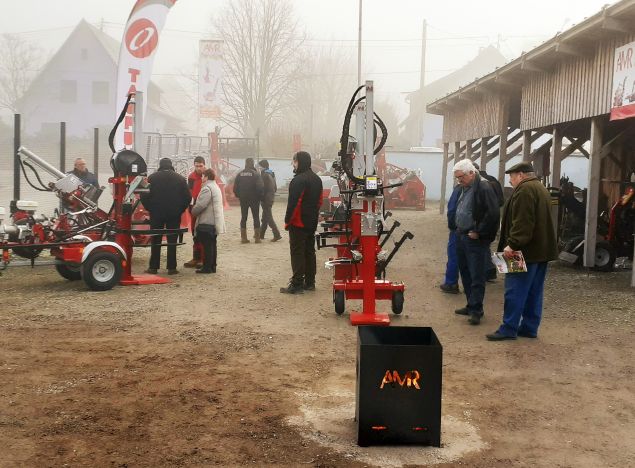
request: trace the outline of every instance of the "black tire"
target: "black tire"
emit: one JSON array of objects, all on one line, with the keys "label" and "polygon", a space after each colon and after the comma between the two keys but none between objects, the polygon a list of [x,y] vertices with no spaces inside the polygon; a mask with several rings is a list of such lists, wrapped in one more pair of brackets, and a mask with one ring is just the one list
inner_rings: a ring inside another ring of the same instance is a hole
[{"label": "black tire", "polygon": [[[14,254],[22,258],[27,259],[33,259],[38,257],[41,252],[42,252],[43,248],[33,248],[24,246],[26,247],[14,247],[12,250]],[[15,222],[15,226],[23,225],[27,224],[27,219],[21,219]],[[9,236],[9,241],[14,242],[18,242],[18,238],[16,234],[14,234]]]},{"label": "black tire", "polygon": [[70,281],[76,281],[82,279],[81,270],[81,266],[71,266],[68,264],[62,262],[58,262],[55,266],[56,271],[64,278]]},{"label": "black tire", "polygon": [[616,253],[611,244],[605,241],[600,241],[596,243],[595,256],[595,263],[594,270],[598,271],[607,272],[613,271],[614,266],[616,258]]},{"label": "black tire", "polygon": [[337,315],[341,315],[344,313],[345,309],[345,292],[342,290],[338,290],[334,291],[334,305],[335,311]]},{"label": "black tire", "polygon": [[404,300],[404,296],[403,291],[394,291],[392,295],[392,301],[391,299],[392,306],[392,310],[394,314],[399,315],[403,310]]},{"label": "black tire", "polygon": [[111,252],[105,251],[99,251],[91,253],[81,267],[81,275],[85,283],[91,290],[98,291],[104,291],[112,289],[115,285],[119,283],[123,270],[120,256]]}]

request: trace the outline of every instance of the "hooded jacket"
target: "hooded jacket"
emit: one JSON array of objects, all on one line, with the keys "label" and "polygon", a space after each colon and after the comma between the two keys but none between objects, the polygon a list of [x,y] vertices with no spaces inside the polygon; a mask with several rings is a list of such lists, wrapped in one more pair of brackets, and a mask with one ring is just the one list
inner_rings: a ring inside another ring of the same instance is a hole
[{"label": "hooded jacket", "polygon": [[296,174],[289,184],[289,190],[287,208],[285,218],[285,230],[292,226],[308,232],[313,232],[316,230],[322,198],[322,180],[311,169],[311,159],[309,154],[305,152],[298,152],[296,156],[298,163]]},{"label": "hooded jacket", "polygon": [[234,195],[242,201],[249,202],[257,201],[261,199],[263,194],[263,181],[257,169],[256,169],[252,158],[247,158],[245,168],[236,175],[233,188]]},{"label": "hooded jacket", "polygon": [[141,198],[143,205],[150,213],[151,217],[168,219],[180,217],[190,204],[191,196],[187,183],[184,177],[175,172],[169,159],[164,158],[160,162],[159,169],[147,178],[150,185],[149,193],[144,194]]}]

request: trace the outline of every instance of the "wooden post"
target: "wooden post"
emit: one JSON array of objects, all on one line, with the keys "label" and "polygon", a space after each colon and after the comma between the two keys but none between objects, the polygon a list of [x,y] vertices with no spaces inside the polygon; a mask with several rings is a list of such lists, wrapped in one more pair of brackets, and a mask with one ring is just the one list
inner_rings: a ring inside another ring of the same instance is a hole
[{"label": "wooden post", "polygon": [[591,267],[595,266],[595,249],[597,237],[598,197],[599,199],[600,179],[601,155],[603,132],[603,123],[600,117],[594,117],[591,122],[590,155],[588,165],[588,180],[585,231],[584,262],[584,267]]},{"label": "wooden post", "polygon": [[500,132],[499,151],[499,159],[498,176],[498,180],[504,188],[505,173],[507,158],[507,137],[508,139],[507,131],[506,127]]},{"label": "wooden post", "polygon": [[445,209],[446,200],[447,180],[447,175],[449,155],[449,143],[443,143],[443,159],[441,179],[441,187],[439,213],[444,215]]},{"label": "wooden post", "polygon": [[[550,163],[551,187],[560,188],[562,141],[562,131],[556,126],[554,126],[552,134],[551,157]],[[559,205],[552,205],[552,216],[556,233],[556,239],[558,236],[559,229],[558,220]]]},{"label": "wooden post", "polygon": [[522,161],[525,162],[531,161],[531,130],[525,130],[522,134],[523,141],[522,142],[522,150],[523,152]]},{"label": "wooden post", "polygon": [[481,139],[480,154],[480,166],[481,170],[486,172],[487,160],[487,150],[488,138],[484,137]]},{"label": "wooden post", "polygon": [[454,161],[455,165],[461,158],[462,160],[461,156],[460,141],[454,143]]},{"label": "wooden post", "polygon": [[472,146],[474,142],[474,140],[467,140],[466,143],[466,147],[465,158],[471,160],[472,158]]}]

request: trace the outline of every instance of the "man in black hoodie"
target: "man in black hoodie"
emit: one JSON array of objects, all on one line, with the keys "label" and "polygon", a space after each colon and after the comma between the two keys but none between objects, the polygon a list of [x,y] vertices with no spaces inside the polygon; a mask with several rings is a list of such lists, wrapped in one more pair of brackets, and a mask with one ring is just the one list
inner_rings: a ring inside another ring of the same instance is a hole
[{"label": "man in black hoodie", "polygon": [[260,238],[263,239],[268,226],[272,228],[273,235],[272,243],[282,239],[279,231],[272,214],[272,207],[274,202],[275,194],[277,190],[277,186],[275,174],[269,167],[269,162],[265,159],[259,161],[258,165],[261,167],[261,175],[263,183],[263,195],[261,203],[262,211],[262,215],[260,231]]},{"label": "man in black hoodie", "polygon": [[315,246],[315,233],[317,226],[322,197],[322,181],[311,169],[311,157],[309,153],[301,151],[292,156],[295,175],[289,185],[288,203],[285,218],[285,229],[289,231],[291,263],[293,275],[287,287],[280,288],[280,293],[295,294],[303,293],[304,290],[315,290],[316,261]]},{"label": "man in black hoodie", "polygon": [[[150,229],[178,229],[180,225],[181,215],[189,206],[191,199],[191,195],[185,178],[174,171],[171,160],[167,158],[162,158],[159,163],[158,171],[149,176],[148,181],[150,185],[149,193],[142,195],[141,200],[143,205],[150,214]],[[149,266],[146,272],[152,274],[156,274],[160,266],[160,255],[162,239],[162,235],[154,235],[152,239],[151,255]],[[178,235],[167,235],[167,262],[168,274],[177,274],[176,246]]]}]

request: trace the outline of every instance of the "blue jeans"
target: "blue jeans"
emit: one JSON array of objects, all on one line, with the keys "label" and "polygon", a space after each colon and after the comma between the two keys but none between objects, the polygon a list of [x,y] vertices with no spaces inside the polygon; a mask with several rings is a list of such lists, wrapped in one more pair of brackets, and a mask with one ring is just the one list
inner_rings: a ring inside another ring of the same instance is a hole
[{"label": "blue jeans", "polygon": [[527,272],[507,274],[505,276],[505,291],[503,324],[498,328],[498,333],[507,336],[516,336],[520,332],[536,337],[541,320],[544,286],[548,263],[543,263],[527,263]]},{"label": "blue jeans", "polygon": [[447,260],[444,284],[449,285],[453,285],[458,284],[458,277],[459,275],[456,248],[457,236],[456,231],[450,231],[447,246]]},{"label": "blue jeans", "polygon": [[457,233],[457,246],[456,251],[458,264],[462,282],[466,297],[468,313],[483,316],[483,301],[485,293],[486,275],[486,270],[488,266],[490,256],[489,249],[489,243],[478,240],[470,239],[467,234]]}]

